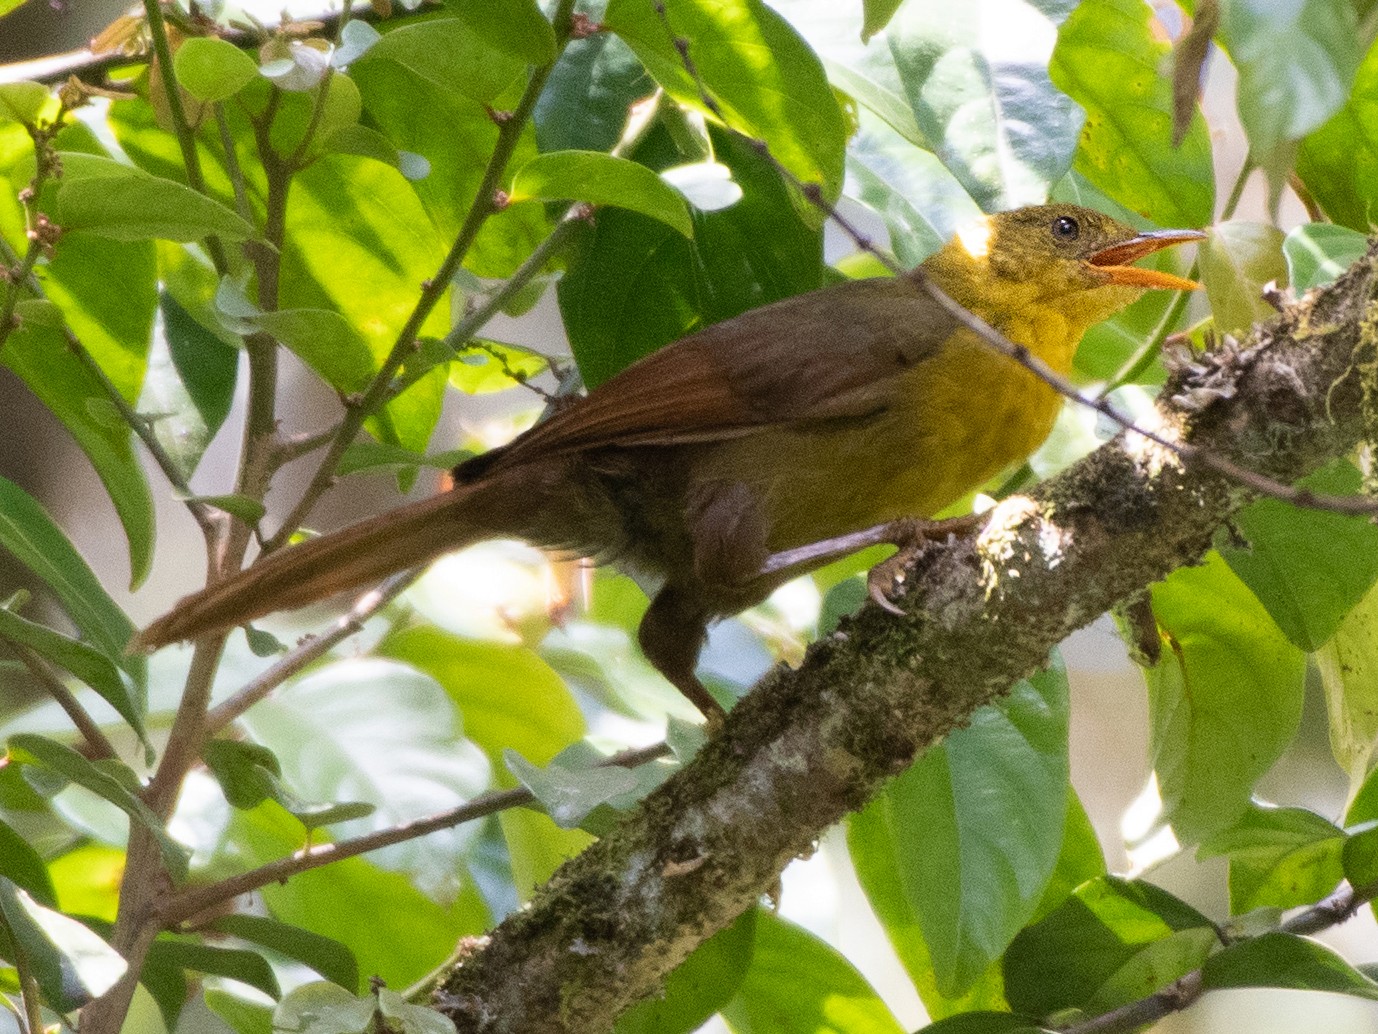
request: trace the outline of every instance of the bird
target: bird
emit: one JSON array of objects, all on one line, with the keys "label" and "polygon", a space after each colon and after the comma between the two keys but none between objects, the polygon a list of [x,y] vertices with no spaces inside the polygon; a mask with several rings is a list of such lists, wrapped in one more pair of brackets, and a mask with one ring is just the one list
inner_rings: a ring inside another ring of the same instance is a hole
[{"label": "bird", "polygon": [[1205,237],[1197,230],[1138,231],[1092,208],[1048,203],[992,214],[974,221],[913,270],[894,276],[845,281],[758,308],[699,330],[654,351],[512,440],[455,467],[452,488],[266,556],[240,572],[187,597],[137,635],[131,649],[145,652],[358,589],[484,539],[518,538],[552,551],[611,563],[658,586],[637,631],[643,656],[713,722],[724,712],[694,671],[711,622],[757,604],[782,584],[870,541],[896,541],[1004,469],[1029,457],[1051,431],[1063,397],[1013,358],[995,350],[926,289],[925,279],[1063,377],[1084,332],[1152,289],[1191,290],[1200,285],[1171,273],[1130,265],[1153,251]]}]

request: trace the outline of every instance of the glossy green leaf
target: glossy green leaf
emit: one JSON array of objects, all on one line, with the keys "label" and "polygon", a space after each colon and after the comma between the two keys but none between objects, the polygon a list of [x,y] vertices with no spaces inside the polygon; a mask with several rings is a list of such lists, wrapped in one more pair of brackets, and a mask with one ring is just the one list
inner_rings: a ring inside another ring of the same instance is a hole
[{"label": "glossy green leaf", "polygon": [[[1235,518],[1236,528],[1248,544],[1245,548],[1222,547],[1220,552],[1235,573],[1245,582],[1291,641],[1307,652],[1318,650],[1335,633],[1345,615],[1363,599],[1378,578],[1378,529],[1367,518],[1298,507],[1284,501],[1265,499],[1250,505]],[[1302,481],[1300,486],[1322,494],[1356,495],[1361,491],[1362,474],[1349,460],[1338,460]]]},{"label": "glossy green leaf", "polygon": [[0,605],[0,639],[27,648],[94,689],[136,732],[147,746],[144,716],[146,701],[140,687],[130,675],[119,668],[107,653],[23,617],[7,607]]},{"label": "glossy green leaf", "polygon": [[466,736],[483,748],[495,765],[499,765],[504,750],[512,749],[536,765],[544,765],[585,734],[585,721],[567,686],[549,665],[529,649],[507,644],[458,637],[433,626],[417,625],[392,632],[375,651],[410,665],[439,682],[459,710]]},{"label": "glossy green leaf", "polygon": [[525,73],[525,60],[475,30],[467,21],[455,18],[441,18],[403,26],[385,34],[353,68],[354,75],[383,63],[396,63],[448,96],[459,94],[483,104],[492,104]]},{"label": "glossy green leaf", "polygon": [[1332,282],[1367,251],[1367,237],[1346,227],[1325,223],[1307,223],[1292,229],[1285,237],[1282,247],[1288,268],[1288,280],[1297,295]]},{"label": "glossy green leaf", "polygon": [[[860,873],[881,866],[897,866],[908,904],[921,927],[942,997],[954,998],[965,992],[1001,953],[1034,912],[1056,866],[1062,844],[1067,802],[1067,690],[1065,670],[1057,658],[1047,670],[1015,686],[1009,697],[975,712],[969,725],[927,752],[867,808],[873,826],[853,858]],[[889,836],[879,834],[882,822]]]},{"label": "glossy green leaf", "polygon": [[899,1034],[903,1029],[868,983],[843,956],[814,935],[772,913],[758,910],[753,958],[734,997],[721,1012],[733,1034],[851,1034],[862,1030],[870,1034]]},{"label": "glossy green leaf", "polygon": [[735,922],[701,944],[665,978],[662,992],[640,1002],[621,1016],[614,1027],[614,1034],[692,1034],[733,997],[751,965],[758,910],[749,908]]},{"label": "glossy green leaf", "polygon": [[359,987],[358,967],[353,953],[347,946],[335,940],[264,917],[245,914],[236,914],[219,918],[210,923],[210,928],[262,946],[305,964],[327,979],[348,989]]},{"label": "glossy green leaf", "polygon": [[220,785],[227,801],[235,808],[250,809],[267,799],[278,800],[278,778],[281,774],[281,766],[272,751],[262,745],[235,740],[213,739],[206,743],[202,752],[204,761],[211,774]]},{"label": "glossy green leaf", "polygon": [[511,749],[503,755],[508,769],[532,794],[548,814],[563,829],[577,828],[599,806],[613,802],[636,791],[639,781],[632,771],[617,766],[576,768],[566,766],[553,761],[545,766],[535,766]]},{"label": "glossy green leaf", "polygon": [[376,1029],[377,1002],[373,996],[355,996],[333,984],[318,982],[300,985],[287,994],[274,1010],[272,1024],[274,1031],[302,1031],[314,1034],[316,1027],[334,1034],[371,1034],[370,1028]]},{"label": "glossy green leaf", "polygon": [[862,29],[862,39],[866,40],[884,29],[900,6],[902,0],[863,0],[863,11],[864,19]]},{"label": "glossy green leaf", "polygon": [[178,83],[194,98],[203,102],[216,102],[231,97],[255,78],[258,74],[258,67],[253,58],[229,41],[213,36],[194,36],[184,40],[174,56],[173,65]]},{"label": "glossy green leaf", "polygon": [[[579,228],[572,244],[569,270],[556,289],[570,343],[586,384],[595,386],[640,357],[698,327],[725,319],[757,306],[822,286],[821,235],[801,221],[777,174],[749,146],[729,136],[713,134],[717,159],[730,167],[745,193],[739,204],[717,212],[695,214],[695,236],[691,242],[664,225],[639,214],[617,210],[604,210],[595,226]],[[636,157],[670,158],[664,152],[648,155],[664,143],[652,140]]]},{"label": "glossy green leaf", "polygon": [[1321,209],[1335,222],[1358,232],[1367,233],[1378,218],[1378,44],[1374,44],[1364,57],[1344,104],[1329,121],[1303,139],[1296,159],[1296,171]]},{"label": "glossy green leaf", "polygon": [[915,1034],[1042,1034],[1047,1029],[1037,1025],[1036,1020],[1004,1012],[983,1011],[955,1015],[923,1027]]},{"label": "glossy green leaf", "polygon": [[[29,81],[0,83],[0,123],[12,121],[30,125],[34,124],[51,97],[51,93],[48,87],[40,83]],[[4,4],[0,2],[0,9],[4,9]]]},{"label": "glossy green leaf", "polygon": [[827,198],[836,198],[842,184],[846,129],[843,116],[817,56],[781,16],[759,0],[697,0],[667,6],[668,28],[653,6],[636,0],[611,0],[602,19],[604,26],[627,42],[656,81],[681,104],[707,112],[698,87],[675,47],[671,34],[687,39],[690,56],[704,86],[731,128],[768,143],[772,154],[801,181],[819,184]]},{"label": "glossy green leaf", "polygon": [[[956,7],[941,0],[910,0],[899,9],[886,34],[917,125],[942,161],[984,210],[993,211],[1045,201],[1049,188],[1071,167],[1084,115],[1070,97],[1055,86],[1047,70],[1062,12],[1049,13],[1038,4],[1019,0],[976,0]],[[994,23],[1003,26],[998,36],[987,28]]]},{"label": "glossy green leaf", "polygon": [[262,956],[253,951],[228,948],[200,943],[194,940],[163,935],[150,948],[147,964],[154,967],[161,966],[204,974],[230,978],[254,988],[273,998],[279,997],[280,989],[272,968]]},{"label": "glossy green leaf", "polygon": [[1210,229],[1199,250],[1200,278],[1206,290],[1216,327],[1221,332],[1239,334],[1275,315],[1276,311],[1263,297],[1263,288],[1270,281],[1275,281],[1280,288],[1286,286],[1287,267],[1281,252],[1283,236],[1280,230],[1268,224],[1237,222],[1220,223]]},{"label": "glossy green leaf", "polygon": [[1345,839],[1341,856],[1341,860],[1344,878],[1362,894],[1369,892],[1378,882],[1378,826],[1370,825]]},{"label": "glossy green leaf", "polygon": [[472,457],[473,453],[467,450],[452,450],[428,455],[413,452],[404,448],[365,440],[361,440],[350,446],[342,456],[337,468],[338,473],[342,476],[364,470],[392,467],[413,468],[422,466],[438,470],[449,470],[464,460]]},{"label": "glossy green leaf", "polygon": [[258,231],[230,208],[178,182],[154,176],[132,166],[96,156],[66,152],[61,155],[65,172],[56,196],[55,221],[68,232],[86,232],[123,241],[163,239],[190,243],[212,235],[233,241],[257,238]]},{"label": "glossy green leaf", "polygon": [[[131,586],[141,585],[151,566],[154,528],[153,505],[146,478],[132,445],[132,433],[114,407],[104,386],[69,350],[65,336],[53,329],[27,324],[14,331],[6,341],[0,360],[19,376],[64,425],[88,457],[111,498],[129,541]],[[100,589],[97,609],[105,610],[106,593]],[[89,609],[83,604],[75,604],[64,596],[65,605]],[[83,631],[94,637],[96,632],[82,624]],[[126,636],[116,652],[122,652]]]},{"label": "glossy green leaf", "polygon": [[188,864],[188,852],[170,836],[161,820],[128,786],[139,784],[128,767],[120,766],[124,779],[118,778],[109,771],[98,766],[71,748],[50,739],[32,734],[15,734],[8,739],[8,747],[10,758],[21,764],[35,765],[62,779],[79,785],[119,808],[133,821],[141,824],[156,838],[166,868],[176,881],[186,878]]},{"label": "glossy green leaf", "polygon": [[610,150],[620,139],[626,126],[630,106],[647,95],[645,72],[630,48],[613,33],[598,33],[583,39],[570,41],[550,75],[533,114],[537,139],[542,152],[569,150]]},{"label": "glossy green leaf", "polygon": [[[1333,636],[1314,654],[1327,701],[1331,749],[1338,763],[1350,775],[1351,783],[1357,784],[1367,772],[1374,749],[1378,742],[1378,587],[1374,587],[1340,623]],[[1378,818],[1376,810],[1365,818]]]},{"label": "glossy green leaf", "polygon": [[1268,156],[1284,143],[1300,138],[1328,120],[1344,102],[1360,60],[1360,40],[1355,13],[1349,0],[1306,0],[1281,6],[1268,0],[1230,0],[1222,5],[1218,35],[1238,70],[1238,111],[1254,155]]},{"label": "glossy green leaf", "polygon": [[148,358],[148,368],[138,409],[154,417],[153,430],[161,444],[187,478],[194,472],[207,446],[229,413],[237,375],[238,353],[204,328],[170,293],[162,292],[159,302],[165,332],[155,340]]},{"label": "glossy green leaf", "polygon": [[556,58],[556,42],[553,28],[534,0],[445,0],[445,5],[491,46],[514,56],[531,65],[545,65]]},{"label": "glossy green leaf", "polygon": [[1314,903],[1332,891],[1343,876],[1341,856],[1345,841],[1344,832],[1315,813],[1298,808],[1267,808],[1253,803],[1236,824],[1202,843],[1197,858],[1229,857],[1230,914],[1239,915],[1265,907],[1284,909]]},{"label": "glossy green leaf", "polygon": [[1203,972],[1203,987],[1208,990],[1231,988],[1282,988],[1333,992],[1378,1001],[1378,985],[1351,966],[1329,948],[1306,938],[1280,932],[1272,932],[1231,945],[1206,961]]},{"label": "glossy green leaf", "polygon": [[[343,827],[341,835],[358,834],[458,806],[488,788],[490,764],[475,744],[460,734],[454,706],[436,681],[396,661],[368,658],[333,664],[310,673],[257,704],[239,720],[254,740],[272,751],[280,762],[283,786],[306,802],[363,802],[376,808],[367,821]],[[371,856],[387,866],[411,870],[428,883],[444,885],[458,866],[476,831],[466,825],[432,834],[422,842],[401,843]]]},{"label": "glossy green leaf", "polygon": [[271,1009],[256,1002],[250,1002],[218,988],[207,988],[203,993],[208,1010],[226,1024],[234,1034],[274,1034]]},{"label": "glossy green leaf", "polygon": [[1210,223],[1214,204],[1214,178],[1208,128],[1199,114],[1194,115],[1180,147],[1172,146],[1172,86],[1162,71],[1169,51],[1168,44],[1155,37],[1151,28],[1152,8],[1140,0],[1083,0],[1063,23],[1049,69],[1052,81],[1086,109],[1086,120],[1075,160],[1075,169],[1112,198],[1159,225],[1192,228]]},{"label": "glossy green leaf", "polygon": [[1009,1002],[1016,1011],[1042,1016],[1061,1009],[1076,1008],[1091,1012],[1105,1011],[1144,996],[1198,967],[1217,942],[1215,929],[1208,919],[1178,899],[1149,884],[1105,877],[1086,883],[1044,919],[1020,932],[1004,956],[1005,987]]},{"label": "glossy green leaf", "polygon": [[303,308],[262,312],[251,321],[273,336],[310,366],[332,387],[343,393],[356,393],[365,389],[378,367],[368,345],[350,322],[333,310]]},{"label": "glossy green leaf", "polygon": [[0,878],[8,879],[17,887],[25,891],[40,904],[53,908],[57,907],[57,895],[46,864],[36,850],[11,826],[0,819]]},{"label": "glossy green leaf", "polygon": [[21,947],[47,1003],[65,1012],[103,994],[122,976],[128,967],[124,959],[86,926],[38,903],[27,892],[0,875],[0,924]]},{"label": "glossy green leaf", "polygon": [[1163,639],[1162,660],[1146,672],[1152,727],[1152,757],[1167,820],[1182,843],[1192,843],[1233,823],[1247,807],[1253,785],[1290,744],[1300,721],[1305,665],[1305,655],[1287,640],[1249,590],[1216,553],[1210,554],[1203,566],[1180,569],[1152,588],[1153,607]]},{"label": "glossy green leaf", "polygon": [[692,236],[693,226],[684,197],[648,168],[633,161],[594,151],[560,151],[537,156],[519,170],[514,178],[511,195],[513,201],[531,198],[549,201],[561,200],[586,202],[595,205],[610,205],[644,214],[665,223],[686,236]]},{"label": "glossy green leaf", "polygon": [[[0,477],[0,544],[54,591],[66,611],[81,631],[100,651],[113,660],[124,660],[123,667],[137,677],[142,678],[143,664],[128,660],[124,650],[135,630],[130,620],[104,590],[90,568],[41,506],[16,485]],[[13,336],[5,351],[13,347]]]},{"label": "glossy green leaf", "polygon": [[[442,905],[420,891],[403,873],[389,872],[362,858],[350,858],[293,877],[289,882],[263,888],[261,892],[270,914],[276,919],[350,946],[355,951],[360,974],[378,975],[391,986],[404,987],[428,973],[450,955],[458,937],[482,934],[492,920],[472,889],[464,887],[451,905]],[[277,806],[267,802],[251,812],[233,812],[228,837],[235,846],[238,865],[262,865],[300,849],[304,844],[302,827]]]}]

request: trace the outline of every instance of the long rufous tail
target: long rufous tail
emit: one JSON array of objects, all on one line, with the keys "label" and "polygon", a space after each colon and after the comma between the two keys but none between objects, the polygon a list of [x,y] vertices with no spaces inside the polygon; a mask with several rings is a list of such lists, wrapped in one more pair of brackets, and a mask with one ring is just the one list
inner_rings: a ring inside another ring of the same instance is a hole
[{"label": "long rufous tail", "polygon": [[462,486],[278,552],[229,578],[179,601],[172,610],[146,627],[130,644],[130,652],[149,652],[166,644],[229,629],[269,613],[301,607],[345,591],[362,588],[393,574],[496,534],[476,511],[483,507],[472,505],[486,494],[482,485]]}]

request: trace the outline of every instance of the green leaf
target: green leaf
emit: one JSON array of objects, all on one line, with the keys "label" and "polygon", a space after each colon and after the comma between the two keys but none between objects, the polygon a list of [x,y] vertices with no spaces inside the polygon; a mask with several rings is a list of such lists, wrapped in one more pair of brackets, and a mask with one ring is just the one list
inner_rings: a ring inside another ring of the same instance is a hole
[{"label": "green leaf", "polygon": [[[0,544],[54,591],[65,610],[85,636],[103,653],[142,680],[143,664],[133,665],[125,653],[125,647],[135,631],[133,624],[103,588],[94,574],[63,533],[36,501],[11,482],[0,477]],[[7,353],[13,344],[12,337],[5,348]]]},{"label": "green leaf", "polygon": [[1341,855],[1346,841],[1342,831],[1315,813],[1298,808],[1271,808],[1251,804],[1239,822],[1202,843],[1197,859],[1229,856],[1230,913],[1237,916],[1265,906],[1282,909],[1311,904],[1330,893],[1343,877]]},{"label": "green leaf", "polygon": [[672,34],[688,40],[689,54],[705,88],[730,127],[769,144],[771,153],[801,181],[819,184],[826,198],[836,198],[841,187],[847,127],[817,56],[784,19],[759,0],[697,0],[667,6],[668,28],[653,6],[636,0],[611,0],[601,21],[630,45],[648,71],[676,101],[718,118],[706,109],[698,87],[673,43]]},{"label": "green leaf", "polygon": [[1075,169],[1106,194],[1159,225],[1191,228],[1210,223],[1214,205],[1214,180],[1208,127],[1197,112],[1179,148],[1172,145],[1172,86],[1162,72],[1170,47],[1151,30],[1152,8],[1140,0],[1083,0],[1063,23],[1049,69],[1052,81],[1086,109],[1086,119],[1074,164]]},{"label": "green leaf", "polygon": [[[470,885],[462,886],[458,895],[448,894],[453,903],[443,906],[417,889],[407,875],[387,871],[361,858],[349,858],[293,877],[289,882],[263,888],[261,892],[270,914],[278,920],[349,945],[355,951],[360,974],[378,975],[391,986],[404,987],[430,972],[452,953],[457,937],[482,934],[492,920]],[[232,813],[227,839],[235,846],[236,865],[260,865],[288,855],[304,846],[301,826],[274,804],[266,803],[253,811]],[[453,881],[464,869],[450,868],[448,876]]]},{"label": "green leaf", "polygon": [[[947,167],[986,212],[1045,201],[1050,186],[1068,172],[1084,118],[1071,97],[1054,86],[1048,70],[1059,18],[1024,0],[975,0],[955,7],[943,0],[908,0],[890,24],[887,38],[917,125]],[[988,25],[1001,24],[1003,40],[1018,39],[1018,46],[997,46]]]},{"label": "green leaf", "polygon": [[721,1012],[734,1034],[848,1034],[864,1031],[868,1034],[899,1034],[903,1029],[868,983],[844,957],[814,935],[772,913],[758,910],[753,958],[734,997]]},{"label": "green leaf", "polygon": [[216,102],[228,99],[258,76],[258,67],[254,59],[227,40],[211,36],[194,36],[184,40],[174,56],[173,65],[177,81],[194,98],[203,102]]},{"label": "green leaf", "polygon": [[1231,945],[1206,961],[1203,972],[1203,987],[1208,990],[1231,988],[1283,988],[1332,992],[1378,1001],[1378,984],[1363,975],[1331,950],[1312,940],[1287,933],[1273,932]]},{"label": "green leaf", "polygon": [[1071,1007],[1093,1013],[1108,1010],[1144,996],[1198,967],[1218,941],[1211,921],[1175,897],[1151,885],[1104,876],[1083,885],[1047,917],[1019,933],[1004,956],[1005,989],[1010,1005],[1017,1011],[1040,1016]]},{"label": "green leaf", "polygon": [[[0,124],[11,121],[30,125],[34,124],[52,95],[49,88],[40,83],[29,81],[19,81],[0,84]],[[0,13],[16,5],[0,3]]]},{"label": "green leaf", "polygon": [[83,924],[39,904],[7,878],[0,877],[0,934],[6,929],[23,951],[47,1002],[65,1013],[105,993],[129,968],[123,958]]},{"label": "green leaf", "polygon": [[327,979],[347,989],[359,988],[358,965],[353,953],[347,946],[335,940],[264,917],[245,914],[237,914],[217,918],[208,928],[263,946],[306,965]]},{"label": "green leaf", "polygon": [[355,996],[333,984],[322,982],[304,984],[295,988],[285,996],[274,1011],[272,1021],[274,1031],[301,1031],[305,1034],[368,1034],[379,1026],[375,1019],[377,1008],[373,996]]},{"label": "green leaf", "polygon": [[396,992],[385,988],[377,991],[378,1013],[389,1027],[410,1034],[455,1034],[456,1027],[453,1020],[430,1007],[411,1003]]},{"label": "green leaf", "polygon": [[[1366,518],[1302,508],[1281,500],[1263,499],[1249,506],[1235,518],[1235,525],[1249,545],[1244,548],[1221,547],[1220,552],[1235,573],[1245,582],[1291,641],[1306,652],[1319,650],[1335,633],[1344,617],[1363,599],[1378,578],[1378,528]],[[1362,473],[1348,460],[1338,460],[1300,482],[1300,486],[1318,493],[1357,495],[1362,487]]]},{"label": "green leaf", "polygon": [[160,239],[191,243],[212,235],[229,240],[255,239],[259,232],[230,208],[178,182],[154,176],[120,162],[91,155],[62,152],[64,175],[56,195],[55,221],[68,232],[86,232],[123,241]]},{"label": "green leaf", "polygon": [[394,63],[404,68],[448,97],[463,96],[483,104],[493,104],[525,73],[525,62],[506,47],[478,33],[468,21],[454,18],[442,18],[403,26],[386,33],[353,68],[354,75],[384,63]]},{"label": "green leaf", "polygon": [[25,839],[4,821],[0,819],[0,877],[12,881],[14,885],[30,894],[39,904],[52,908],[58,907],[56,892],[44,860]]},{"label": "green leaf", "polygon": [[1378,199],[1378,44],[1374,44],[1363,59],[1345,103],[1330,120],[1303,139],[1296,160],[1296,171],[1314,199],[1332,220],[1355,231],[1366,233],[1374,223]]},{"label": "green leaf", "polygon": [[[750,308],[822,286],[821,235],[801,221],[777,174],[745,143],[716,131],[712,136],[717,159],[730,167],[745,196],[732,208],[695,215],[695,238],[690,242],[663,224],[636,213],[615,209],[603,211],[595,226],[578,228],[571,246],[570,268],[557,286],[557,295],[573,351],[586,384],[595,386],[632,362],[692,330],[734,316]],[[663,139],[655,138],[635,155],[655,168],[673,159]]]},{"label": "green leaf", "polygon": [[144,717],[146,701],[140,687],[130,675],[117,667],[107,654],[91,646],[24,618],[5,606],[0,606],[0,639],[28,648],[91,687],[134,729],[143,743],[148,746]]},{"label": "green leaf", "polygon": [[1004,1012],[982,1011],[955,1015],[921,1028],[917,1034],[1042,1034],[1047,1028],[1040,1027],[1035,1019]]},{"label": "green leaf", "polygon": [[752,960],[758,909],[748,909],[735,922],[701,944],[665,978],[662,991],[634,1006],[620,1017],[614,1027],[614,1034],[692,1034],[733,997],[749,969]]},{"label": "green leaf", "polygon": [[[1355,786],[1365,777],[1378,737],[1378,587],[1374,587],[1340,623],[1333,636],[1314,654],[1326,697],[1332,753]],[[1365,818],[1378,818],[1376,809]]]},{"label": "green leaf", "polygon": [[[925,753],[908,772],[895,780],[867,810],[873,823],[862,854],[853,854],[859,873],[881,866],[897,866],[907,900],[922,929],[936,975],[938,992],[946,999],[961,995],[982,975],[1034,913],[1058,861],[1067,806],[1067,690],[1065,670],[1056,657],[1046,671],[1016,685],[1009,697],[975,712],[969,725]],[[883,822],[889,836],[881,836],[875,825]]]},{"label": "green leaf", "polygon": [[468,450],[451,450],[430,455],[420,454],[403,448],[365,440],[361,440],[351,445],[342,456],[336,471],[342,476],[360,471],[388,467],[399,467],[403,468],[423,466],[439,470],[449,470],[474,454]]},{"label": "green leaf", "polygon": [[1346,227],[1325,223],[1307,223],[1293,229],[1286,235],[1282,246],[1288,269],[1288,281],[1299,296],[1309,290],[1332,282],[1367,251],[1367,237]]},{"label": "green leaf", "polygon": [[144,826],[156,838],[165,866],[174,879],[179,882],[187,875],[188,852],[169,835],[161,820],[128,786],[138,786],[137,779],[125,765],[115,769],[125,775],[123,781],[70,748],[53,740],[33,734],[15,734],[8,739],[9,756],[18,763],[37,766],[85,788],[123,811],[131,820]]},{"label": "green leaf", "polygon": [[1068,810],[1065,823],[1063,842],[1054,872],[1034,914],[1034,921],[1040,920],[1059,906],[1083,883],[1106,875],[1107,870],[1103,851],[1094,828],[1081,801],[1074,790],[1069,789]]},{"label": "green leaf", "polygon": [[376,649],[375,653],[402,661],[438,681],[460,712],[466,736],[483,748],[495,766],[500,764],[504,750],[511,749],[540,767],[585,735],[585,721],[567,685],[547,663],[527,648],[495,642],[461,638],[431,626],[417,625],[392,632]]},{"label": "green leaf", "polygon": [[278,778],[281,774],[281,767],[275,754],[269,749],[258,744],[232,740],[215,739],[208,742],[203,749],[203,760],[212,775],[220,785],[226,799],[233,807],[248,810],[269,799],[278,800]]},{"label": "green leaf", "polygon": [[583,829],[561,829],[546,813],[529,809],[516,809],[501,812],[498,817],[507,851],[513,885],[521,902],[528,901],[537,889],[546,883],[559,867],[593,843],[595,838]]},{"label": "green leaf", "polygon": [[466,344],[464,348],[448,366],[448,378],[450,385],[468,394],[483,394],[508,389],[526,382],[550,368],[550,360],[544,355],[521,347],[484,339],[475,339]]},{"label": "green leaf", "polygon": [[1145,671],[1152,723],[1152,756],[1166,819],[1181,843],[1193,843],[1233,823],[1246,809],[1253,785],[1291,743],[1300,721],[1305,667],[1305,656],[1286,639],[1245,585],[1232,573],[1218,554],[1212,552],[1201,567],[1180,569],[1152,588],[1152,604],[1165,645],[1158,666]]},{"label": "green leaf", "polygon": [[163,935],[150,947],[147,965],[155,967],[164,967],[229,978],[254,988],[275,999],[281,994],[273,969],[263,957],[255,952],[242,949],[233,949],[203,944],[193,940]]},{"label": "green leaf", "polygon": [[166,290],[159,299],[164,331],[154,342],[148,358],[148,368],[138,409],[152,416],[154,433],[187,478],[195,471],[203,453],[229,413],[237,375],[238,353],[207,330]]},{"label": "green leaf", "polygon": [[612,33],[598,33],[583,39],[570,41],[551,73],[534,110],[536,136],[541,153],[568,150],[610,150],[620,139],[626,126],[629,107],[646,95],[645,71],[630,48]]},{"label": "green leaf", "polygon": [[534,0],[445,0],[445,5],[491,46],[514,56],[531,65],[544,65],[554,60],[557,52],[554,30]]},{"label": "green leaf", "polygon": [[903,0],[863,0],[863,12],[864,18],[861,36],[864,41],[884,30],[891,19],[900,6]]},{"label": "green leaf", "polygon": [[228,1026],[234,1034],[274,1034],[272,1023],[272,1009],[255,1002],[250,1002],[217,988],[205,988],[204,995],[207,1008]]},{"label": "green leaf", "polygon": [[[66,337],[51,329],[27,323],[10,334],[0,355],[0,361],[21,378],[64,425],[87,456],[109,494],[128,538],[132,588],[141,584],[151,567],[154,529],[153,505],[146,478],[132,445],[131,432],[115,411],[105,388],[87,367],[70,351]],[[106,640],[98,638],[95,630],[83,624],[77,611],[119,611],[100,588],[92,605],[68,597],[61,586],[55,586],[77,624],[105,650]],[[59,549],[64,558],[75,553],[65,542]],[[127,633],[111,656],[119,655],[128,639]],[[46,579],[46,571],[26,560],[34,571]],[[6,509],[0,524],[14,524]],[[40,567],[51,570],[53,565],[43,560]],[[31,513],[36,508],[31,502],[25,509]],[[0,490],[3,497],[16,489]],[[128,619],[120,615],[120,620],[128,628]]]},{"label": "green leaf", "polygon": [[179,497],[182,501],[197,502],[212,507],[237,518],[250,527],[256,526],[266,514],[266,509],[263,503],[258,500],[242,494],[230,493],[219,495],[192,495]]},{"label": "green leaf", "polygon": [[1276,311],[1263,297],[1263,287],[1270,281],[1286,287],[1287,268],[1281,252],[1283,236],[1280,230],[1268,224],[1235,221],[1219,224],[1211,228],[1199,249],[1200,277],[1209,299],[1216,328],[1223,333],[1241,333],[1275,315]]},{"label": "green leaf", "polygon": [[599,806],[613,802],[635,792],[639,785],[638,777],[630,770],[616,766],[575,768],[552,762],[543,767],[532,764],[515,751],[510,749],[504,752],[504,759],[509,770],[532,794],[558,826],[566,830],[578,827]]},{"label": "green leaf", "polygon": [[1371,825],[1345,838],[1341,858],[1344,878],[1362,893],[1370,890],[1378,881],[1378,826]]},{"label": "green leaf", "polygon": [[[283,787],[306,802],[364,802],[376,809],[367,821],[343,828],[341,835],[359,834],[458,806],[488,788],[490,765],[478,747],[460,733],[454,706],[437,682],[406,665],[386,659],[358,658],[317,669],[254,706],[239,721],[255,741],[274,752],[281,767]],[[371,856],[383,864],[412,871],[427,884],[445,885],[457,870],[476,831],[464,826],[431,834],[424,842],[398,843]],[[293,805],[292,811],[304,820],[310,817]],[[337,811],[331,821],[343,818]]]},{"label": "green leaf", "polygon": [[301,308],[263,312],[252,318],[252,322],[272,335],[309,365],[332,387],[343,393],[356,393],[366,388],[377,369],[377,364],[369,346],[351,323],[336,311],[319,308],[313,309]]},{"label": "green leaf", "polygon": [[648,168],[633,161],[594,151],[562,151],[538,155],[519,170],[513,182],[511,197],[513,201],[534,198],[550,201],[561,200],[581,201],[596,205],[610,205],[641,213],[663,222],[689,238],[693,233],[693,225],[684,197]]},{"label": "green leaf", "polygon": [[1281,7],[1269,0],[1230,0],[1222,5],[1218,35],[1239,72],[1237,95],[1239,112],[1252,152],[1261,159],[1289,141],[1299,139],[1331,118],[1344,102],[1360,60],[1360,36],[1353,7],[1345,0],[1306,0]]}]

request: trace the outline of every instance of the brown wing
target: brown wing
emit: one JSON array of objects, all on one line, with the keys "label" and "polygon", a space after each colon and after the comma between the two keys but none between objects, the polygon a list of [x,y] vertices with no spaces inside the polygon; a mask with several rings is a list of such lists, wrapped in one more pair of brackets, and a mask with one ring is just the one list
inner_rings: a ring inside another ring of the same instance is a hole
[{"label": "brown wing", "polygon": [[763,426],[871,415],[891,404],[900,373],[934,354],[957,325],[910,277],[849,281],[757,309],[675,342],[632,365],[569,408],[527,432],[504,450],[498,464],[520,463],[532,455],[550,455],[611,446],[668,445],[734,438]]}]

